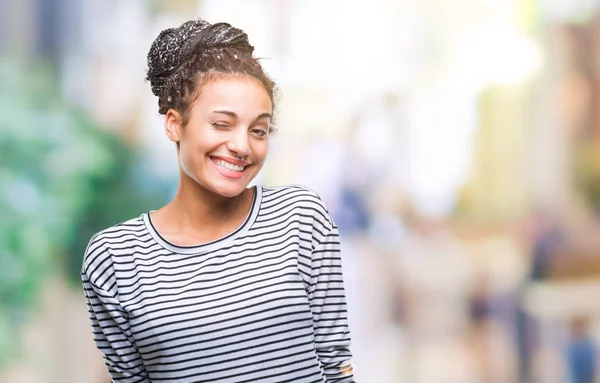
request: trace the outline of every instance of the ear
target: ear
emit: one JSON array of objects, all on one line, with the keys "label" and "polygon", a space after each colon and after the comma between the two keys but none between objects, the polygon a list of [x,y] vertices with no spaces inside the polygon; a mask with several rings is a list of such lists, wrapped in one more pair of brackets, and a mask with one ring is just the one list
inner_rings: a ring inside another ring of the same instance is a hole
[{"label": "ear", "polygon": [[182,118],[179,112],[173,109],[169,109],[165,117],[165,129],[167,137],[173,142],[178,143],[180,142],[183,130],[182,122]]}]

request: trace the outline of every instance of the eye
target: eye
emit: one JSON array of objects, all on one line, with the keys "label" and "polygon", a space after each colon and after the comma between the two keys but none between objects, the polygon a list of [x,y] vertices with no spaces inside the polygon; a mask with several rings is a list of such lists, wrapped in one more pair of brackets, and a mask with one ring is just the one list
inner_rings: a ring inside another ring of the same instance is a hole
[{"label": "eye", "polygon": [[256,128],[251,130],[251,133],[255,136],[262,139],[263,138],[264,138],[268,135],[268,131],[261,129]]},{"label": "eye", "polygon": [[210,122],[210,125],[214,127],[214,128],[221,129],[225,129],[229,128],[229,125],[224,123],[216,122]]}]

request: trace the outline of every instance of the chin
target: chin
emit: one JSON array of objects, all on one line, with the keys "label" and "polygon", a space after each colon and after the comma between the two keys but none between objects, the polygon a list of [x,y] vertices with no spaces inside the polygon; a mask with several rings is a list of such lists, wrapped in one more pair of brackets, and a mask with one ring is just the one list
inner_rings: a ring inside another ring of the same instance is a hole
[{"label": "chin", "polygon": [[247,188],[247,184],[241,184],[239,185],[216,185],[212,188],[211,188],[214,193],[224,197],[232,198],[237,196],[241,194]]},{"label": "chin", "polygon": [[232,198],[240,195],[246,189],[244,188],[245,189],[229,190],[217,191],[216,193],[223,197],[230,198]]}]

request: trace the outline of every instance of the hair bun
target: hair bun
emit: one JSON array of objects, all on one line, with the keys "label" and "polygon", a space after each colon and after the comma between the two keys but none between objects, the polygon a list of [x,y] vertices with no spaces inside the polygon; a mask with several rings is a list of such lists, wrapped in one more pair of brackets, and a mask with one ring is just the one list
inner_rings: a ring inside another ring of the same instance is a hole
[{"label": "hair bun", "polygon": [[184,22],[179,28],[171,28],[163,30],[153,42],[147,57],[148,67],[147,78],[150,82],[153,94],[160,95],[170,74],[184,62],[196,55],[206,53],[213,48],[232,48],[237,50],[242,54],[252,55],[254,47],[250,45],[247,34],[241,30],[226,23],[217,23],[213,25],[201,19]]},{"label": "hair bun", "polygon": [[187,41],[182,50],[182,61],[195,54],[216,48],[232,48],[237,50],[243,54],[252,55],[254,47],[250,45],[247,34],[243,31],[234,27],[227,23],[218,23],[209,26],[198,33]]},{"label": "hair bun", "polygon": [[184,22],[179,28],[171,28],[161,31],[152,44],[147,57],[148,68],[147,77],[151,84],[152,92],[157,96],[160,94],[169,75],[180,63],[182,47],[193,36],[210,26],[211,24],[201,19]]}]

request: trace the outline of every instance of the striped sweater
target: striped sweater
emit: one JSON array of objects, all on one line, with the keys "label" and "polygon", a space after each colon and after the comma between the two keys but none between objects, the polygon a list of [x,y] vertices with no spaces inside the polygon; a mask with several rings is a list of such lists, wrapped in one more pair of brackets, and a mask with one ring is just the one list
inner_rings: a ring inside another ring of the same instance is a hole
[{"label": "striped sweater", "polygon": [[338,231],[320,198],[314,192],[299,186],[255,187],[254,200],[245,222],[231,234],[212,242],[196,246],[179,246],[164,239],[155,229],[148,213],[99,232],[89,242],[82,266],[82,280],[95,340],[115,383],[138,382],[354,382],[351,364],[350,339],[342,274]]}]

